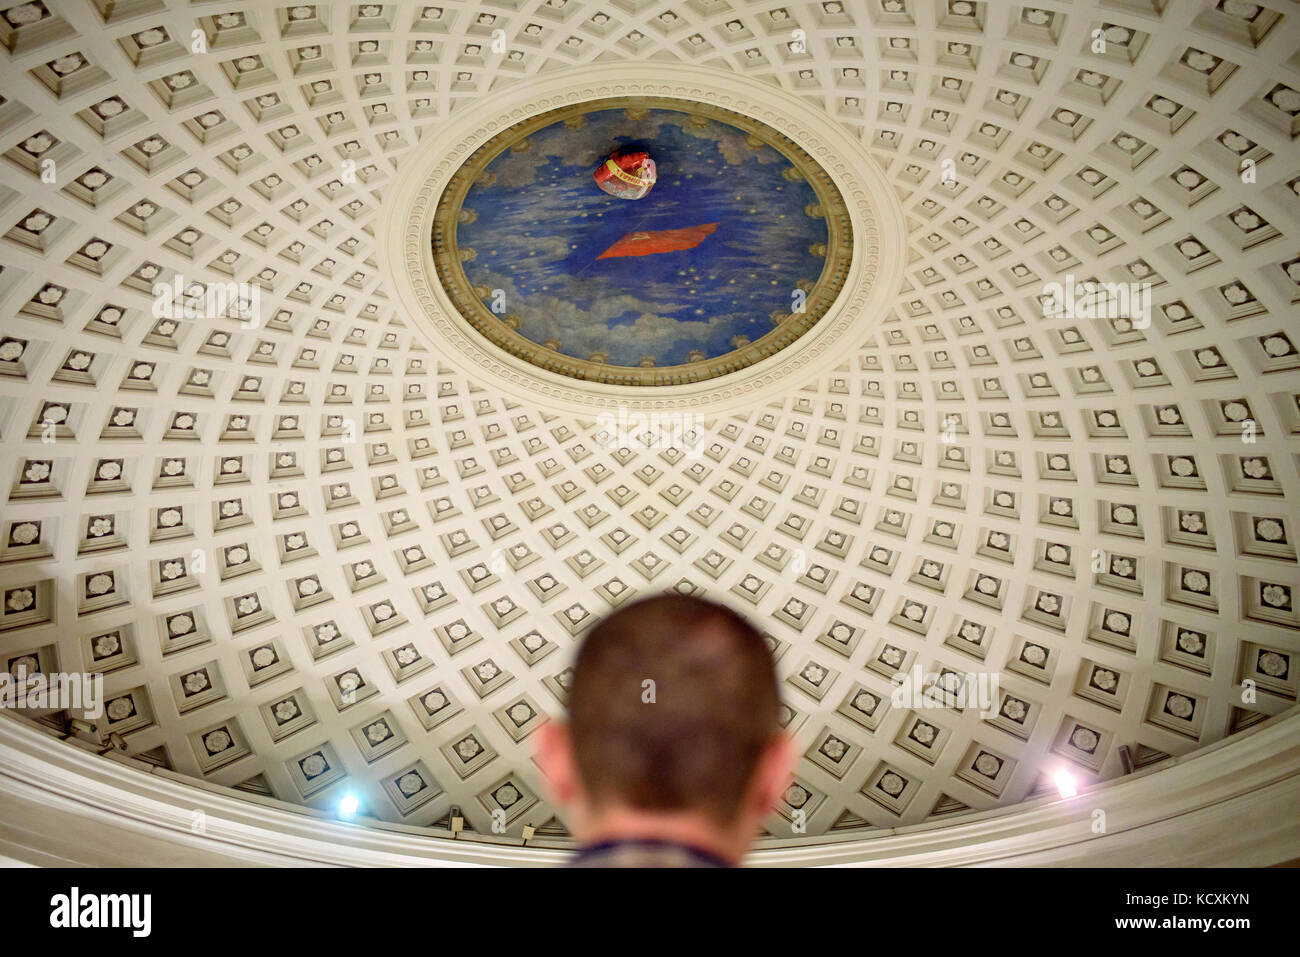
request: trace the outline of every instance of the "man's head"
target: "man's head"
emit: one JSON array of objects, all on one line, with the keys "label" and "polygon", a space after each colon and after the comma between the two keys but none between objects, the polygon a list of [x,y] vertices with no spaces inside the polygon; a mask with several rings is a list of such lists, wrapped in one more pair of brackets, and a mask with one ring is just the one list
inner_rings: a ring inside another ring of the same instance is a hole
[{"label": "man's head", "polygon": [[552,722],[542,729],[538,756],[558,804],[567,811],[570,826],[580,840],[649,837],[701,844],[729,859],[738,860],[788,784],[792,747],[778,724],[779,698],[772,658],[761,635],[742,617],[721,605],[672,593],[639,601],[606,617],[588,632],[577,654],[569,694],[569,725]]}]

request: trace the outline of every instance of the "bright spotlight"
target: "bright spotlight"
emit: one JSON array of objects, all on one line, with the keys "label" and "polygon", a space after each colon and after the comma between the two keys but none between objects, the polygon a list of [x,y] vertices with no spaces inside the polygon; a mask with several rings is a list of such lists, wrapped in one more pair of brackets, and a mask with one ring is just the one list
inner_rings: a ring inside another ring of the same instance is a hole
[{"label": "bright spotlight", "polygon": [[338,809],[338,813],[341,818],[350,818],[355,815],[359,807],[359,799],[354,795],[348,794],[343,796],[339,802]]},{"label": "bright spotlight", "polygon": [[1059,791],[1060,795],[1064,798],[1074,797],[1078,793],[1076,783],[1072,774],[1064,768],[1055,772],[1053,779]]}]

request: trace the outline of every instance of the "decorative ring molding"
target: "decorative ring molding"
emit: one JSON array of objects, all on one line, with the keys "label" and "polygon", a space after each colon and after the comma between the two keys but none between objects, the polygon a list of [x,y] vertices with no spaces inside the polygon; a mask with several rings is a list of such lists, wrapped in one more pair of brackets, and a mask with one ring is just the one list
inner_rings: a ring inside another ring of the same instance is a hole
[{"label": "decorative ring molding", "polygon": [[[35,864],[117,866],[242,864],[280,866],[546,866],[561,863],[568,855],[560,846],[523,846],[518,840],[484,835],[473,841],[451,839],[446,832],[386,823],[345,823],[314,810],[268,798],[255,798],[116,756],[108,759],[64,742],[27,721],[0,715],[0,857]],[[1300,803],[1300,709],[1294,709],[1233,737],[1159,767],[1093,786],[1070,800],[1047,799],[836,840],[764,842],[746,861],[756,866],[979,866],[984,865],[1163,866],[1265,866],[1300,859],[1300,817],[1276,812]],[[1105,830],[1094,828],[1098,809],[1105,812]],[[203,828],[195,829],[196,811],[202,811]]]},{"label": "decorative ring molding", "polygon": [[[906,252],[904,215],[892,188],[863,146],[835,121],[797,97],[776,88],[761,88],[733,74],[708,68],[646,62],[588,66],[543,77],[490,99],[449,124],[438,145],[412,161],[384,206],[380,229],[380,262],[398,304],[433,345],[439,357],[474,380],[519,400],[556,411],[587,415],[620,403],[635,411],[685,411],[708,414],[764,404],[833,367],[864,339],[901,287]],[[629,387],[581,381],[537,367],[486,341],[459,313],[438,281],[429,239],[439,198],[465,160],[492,137],[523,120],[568,105],[629,95],[677,99],[718,106],[766,124],[791,138],[823,168],[847,204],[855,244],[843,291],[821,320],[792,344],[742,370],[698,383],[652,387]]]},{"label": "decorative ring molding", "polygon": [[[844,291],[854,242],[847,206],[828,175],[792,140],[753,119],[722,108],[676,99],[629,97],[580,103],[541,113],[496,135],[459,168],[441,196],[434,216],[433,257],[439,283],[452,301],[457,315],[486,339],[534,367],[563,374],[571,380],[596,382],[657,392],[677,380],[700,382],[732,375],[772,355],[785,352],[820,321]],[[813,285],[802,313],[791,315],[754,341],[725,353],[690,363],[646,368],[597,362],[553,351],[510,328],[483,303],[470,280],[460,253],[458,220],[475,182],[502,154],[516,144],[557,123],[597,111],[618,109],[673,112],[716,122],[748,134],[784,158],[788,165],[813,192],[827,231],[822,266],[816,277],[799,277]],[[859,208],[859,214],[873,220],[871,208]]]}]

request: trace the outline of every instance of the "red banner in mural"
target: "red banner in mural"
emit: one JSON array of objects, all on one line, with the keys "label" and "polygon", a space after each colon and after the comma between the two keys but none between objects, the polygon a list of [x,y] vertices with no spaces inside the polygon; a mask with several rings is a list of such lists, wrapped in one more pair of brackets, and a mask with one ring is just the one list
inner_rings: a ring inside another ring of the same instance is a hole
[{"label": "red banner in mural", "polygon": [[690,249],[696,247],[718,227],[719,223],[715,222],[679,229],[648,231],[639,231],[626,234],[597,257],[597,259],[636,256]]}]

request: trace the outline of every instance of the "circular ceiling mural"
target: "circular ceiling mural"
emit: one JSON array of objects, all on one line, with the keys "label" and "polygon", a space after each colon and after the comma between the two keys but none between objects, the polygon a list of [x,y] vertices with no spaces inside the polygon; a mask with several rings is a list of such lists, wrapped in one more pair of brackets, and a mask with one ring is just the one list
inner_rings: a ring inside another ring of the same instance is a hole
[{"label": "circular ceiling mural", "polygon": [[[623,97],[590,101],[535,115],[500,132],[472,153],[440,195],[431,238],[437,277],[457,310],[479,334],[526,362],[579,380],[650,388],[704,381],[746,368],[788,347],[816,324],[839,295],[848,274],[854,239],[847,209],[831,178],[801,147],[763,123],[719,107],[675,99]],[[610,159],[648,153],[658,178],[647,191]],[[632,187],[614,196],[604,183],[612,175]]]}]

